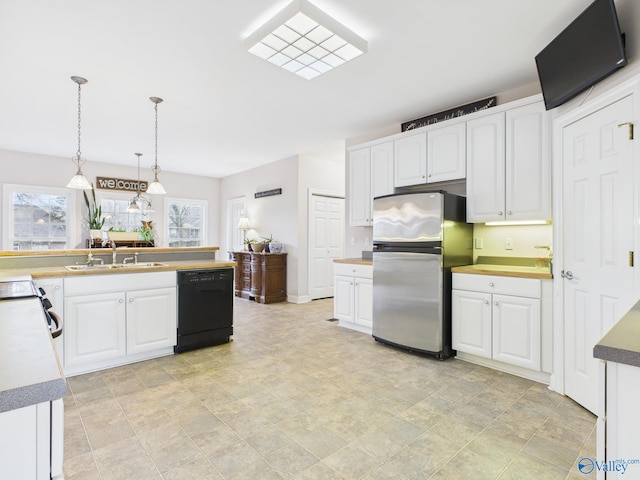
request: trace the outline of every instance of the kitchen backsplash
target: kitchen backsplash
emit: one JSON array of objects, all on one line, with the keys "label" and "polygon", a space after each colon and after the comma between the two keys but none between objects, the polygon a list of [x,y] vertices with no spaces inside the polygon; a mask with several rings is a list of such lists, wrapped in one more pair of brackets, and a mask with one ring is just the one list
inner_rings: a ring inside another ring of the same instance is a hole
[{"label": "kitchen backsplash", "polygon": [[536,249],[537,246],[549,246],[552,250],[553,232],[552,225],[503,226],[487,226],[483,224],[474,224],[474,260],[479,256],[510,257],[536,257],[541,253],[541,249]]}]

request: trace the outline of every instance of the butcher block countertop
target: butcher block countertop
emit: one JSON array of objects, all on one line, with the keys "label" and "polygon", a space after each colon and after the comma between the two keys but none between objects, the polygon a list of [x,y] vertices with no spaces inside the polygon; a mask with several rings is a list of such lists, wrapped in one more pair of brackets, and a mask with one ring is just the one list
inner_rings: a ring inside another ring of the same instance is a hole
[{"label": "butcher block countertop", "polygon": [[62,266],[37,267],[18,269],[13,269],[6,271],[14,275],[30,275],[34,279],[52,277],[62,277],[92,275],[97,275],[131,273],[138,273],[164,271],[172,271],[202,269],[225,268],[235,267],[236,263],[232,261],[208,260],[181,260],[176,261],[160,261],[165,265],[149,267],[143,266],[145,262],[141,262],[140,267],[130,264],[125,268],[107,269],[70,270]]},{"label": "butcher block countertop", "polygon": [[487,275],[492,275],[527,278],[552,279],[552,274],[548,268],[540,268],[529,266],[503,265],[480,264],[452,267],[451,271],[454,273],[461,273]]},{"label": "butcher block countertop", "polygon": [[334,259],[334,263],[342,263],[360,265],[370,266],[373,264],[372,260],[359,258],[341,258],[339,259]]}]

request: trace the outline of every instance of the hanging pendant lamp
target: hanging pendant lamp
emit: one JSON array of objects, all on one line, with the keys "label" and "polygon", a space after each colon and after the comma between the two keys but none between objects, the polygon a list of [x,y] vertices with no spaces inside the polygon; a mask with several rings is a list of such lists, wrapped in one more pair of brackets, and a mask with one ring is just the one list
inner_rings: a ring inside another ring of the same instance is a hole
[{"label": "hanging pendant lamp", "polygon": [[67,185],[68,188],[91,190],[92,186],[83,174],[81,168],[86,161],[81,154],[81,86],[88,82],[86,79],[78,76],[72,76],[71,80],[78,84],[78,146],[76,156],[71,159],[77,167],[77,171]]},{"label": "hanging pendant lamp", "polygon": [[145,198],[141,196],[140,181],[140,158],[142,155],[142,153],[134,153],[137,157],[137,169],[138,167],[136,194],[130,201],[129,205],[126,210],[129,214],[130,213],[140,212],[141,210],[139,203],[144,203]]},{"label": "hanging pendant lamp", "polygon": [[167,194],[163,186],[158,179],[158,174],[161,170],[158,165],[157,156],[158,147],[157,149],[158,137],[158,104],[164,100],[158,97],[150,97],[150,99],[155,105],[154,110],[155,108],[155,162],[152,168],[154,175],[154,179],[147,189],[147,193],[152,194]]}]

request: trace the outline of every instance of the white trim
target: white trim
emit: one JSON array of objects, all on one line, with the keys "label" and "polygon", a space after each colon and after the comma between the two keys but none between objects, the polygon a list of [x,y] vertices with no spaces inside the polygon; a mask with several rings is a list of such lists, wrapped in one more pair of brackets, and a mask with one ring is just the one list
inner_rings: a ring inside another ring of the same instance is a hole
[{"label": "white trim", "polygon": [[[587,101],[584,105],[580,105],[556,118],[553,123],[553,220],[555,225],[562,225],[563,221],[562,212],[562,186],[563,182],[562,133],[565,127],[629,95],[635,95],[634,102],[634,122],[639,126],[640,98],[640,74],[626,81]],[[550,388],[560,394],[565,394],[564,307],[564,287],[563,280],[560,274],[564,267],[564,257],[562,249],[563,239],[561,228],[554,228],[553,237],[554,252],[553,269],[552,273],[554,278],[554,306],[553,310],[554,326],[554,358],[553,373],[550,380]],[[639,218],[639,202],[640,188],[634,188],[634,217]],[[640,251],[640,227],[636,221],[634,236],[634,247],[636,252]],[[640,148],[636,147],[634,151],[635,159],[634,165],[638,165],[640,157]],[[635,291],[637,297],[640,275],[636,267],[635,284]],[[636,168],[634,172],[635,186],[639,185],[640,169]]]},{"label": "white trim", "polygon": [[24,192],[40,194],[64,196],[67,198],[66,227],[67,230],[65,240],[67,250],[75,248],[77,236],[77,226],[81,220],[77,218],[76,199],[76,191],[62,187],[40,186],[34,185],[12,184],[5,183],[3,187],[2,238],[2,250],[9,250],[13,251],[13,236],[10,234],[13,232],[14,216],[12,195],[16,192]]},{"label": "white trim", "polygon": [[226,204],[227,202],[226,209],[227,210],[226,217],[226,246],[228,251],[234,251],[239,248],[241,251],[244,247],[244,244],[235,245],[233,240],[234,234],[234,230],[237,230],[237,224],[234,225],[233,211],[235,205],[241,205],[244,216],[246,216],[247,206],[246,196],[243,196],[227,199]]}]

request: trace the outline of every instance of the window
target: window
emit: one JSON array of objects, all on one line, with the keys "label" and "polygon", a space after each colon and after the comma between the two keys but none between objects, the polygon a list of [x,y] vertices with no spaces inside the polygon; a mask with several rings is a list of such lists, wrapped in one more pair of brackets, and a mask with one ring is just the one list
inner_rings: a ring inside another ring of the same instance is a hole
[{"label": "window", "polygon": [[205,225],[207,202],[200,200],[176,199],[165,198],[166,225],[166,242],[168,247],[184,247],[203,246],[206,244]]},{"label": "window", "polygon": [[71,248],[74,236],[73,225],[69,218],[75,211],[75,192],[64,188],[60,188],[5,184],[4,188],[3,243],[3,248],[10,250],[47,250]]},{"label": "window", "polygon": [[103,193],[98,193],[100,199],[99,200],[103,215],[105,216],[105,222],[103,230],[108,230],[111,228],[118,231],[123,230],[129,232],[135,231],[141,227],[141,221],[146,219],[146,214],[144,215],[139,212],[126,212],[133,194],[128,195],[124,194],[121,195],[110,192],[108,197]]}]

